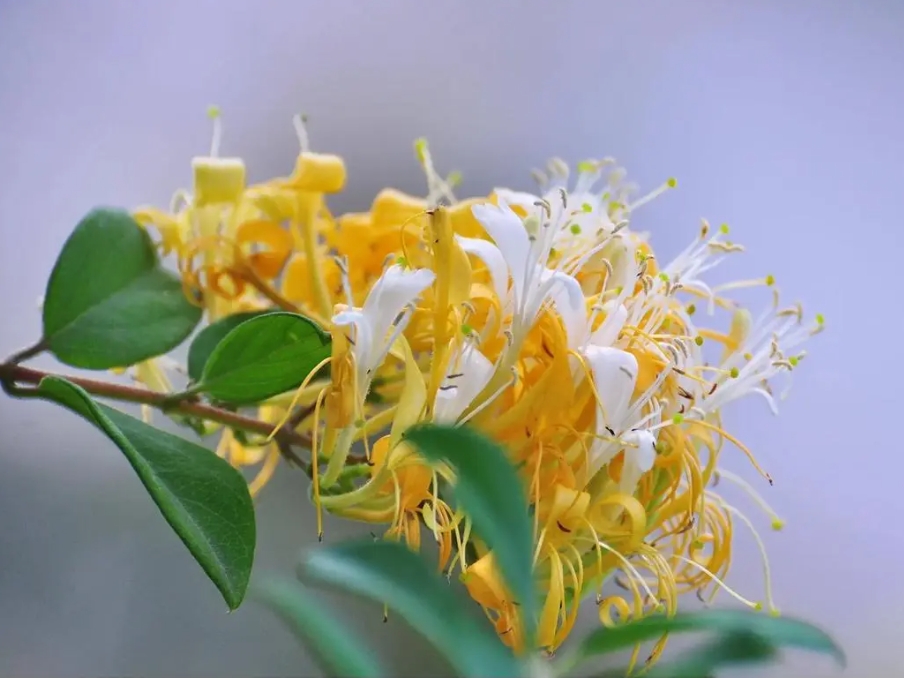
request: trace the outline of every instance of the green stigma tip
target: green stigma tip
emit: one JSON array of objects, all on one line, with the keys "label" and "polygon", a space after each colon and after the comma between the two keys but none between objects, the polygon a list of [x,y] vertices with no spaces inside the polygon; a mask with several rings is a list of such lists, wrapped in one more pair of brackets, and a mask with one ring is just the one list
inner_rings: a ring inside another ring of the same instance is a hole
[{"label": "green stigma tip", "polygon": [[667,186],[670,188],[675,188],[677,185],[677,179],[673,177],[672,177],[667,180]]},{"label": "green stigma tip", "polygon": [[819,325],[823,325],[825,322],[825,318],[823,314],[819,313],[817,313],[815,317],[816,321]]},{"label": "green stigma tip", "polygon": [[779,609],[775,608],[771,608],[769,612],[770,616],[777,618],[781,616],[781,612]]},{"label": "green stigma tip", "polygon": [[396,264],[403,268],[407,268],[408,264],[407,259],[403,256],[400,255],[396,257]]},{"label": "green stigma tip", "polygon": [[660,280],[664,282],[668,282],[669,281],[669,277],[667,273],[663,271],[664,272],[660,272],[658,276]]},{"label": "green stigma tip", "polygon": [[780,519],[776,518],[772,522],[771,526],[774,531],[781,531],[784,527],[784,521]]},{"label": "green stigma tip", "polygon": [[468,335],[472,333],[473,331],[473,327],[467,323],[463,323],[461,326],[461,331],[464,335]]},{"label": "green stigma tip", "polygon": [[739,371],[737,367],[732,367],[730,371],[730,374],[731,378],[737,378],[739,375]]},{"label": "green stigma tip", "polygon": [[585,173],[590,173],[596,171],[597,165],[594,161],[588,160],[578,162],[577,166],[578,172]]},{"label": "green stigma tip", "polygon": [[417,139],[414,144],[416,153],[418,158],[419,162],[424,163],[428,152],[428,144],[426,139],[422,137]]},{"label": "green stigma tip", "polygon": [[702,346],[704,342],[704,338],[703,337],[698,335],[699,336],[695,337],[694,341],[697,346]]},{"label": "green stigma tip", "polygon": [[689,304],[687,307],[686,311],[689,316],[693,316],[696,311],[696,307],[695,304]]},{"label": "green stigma tip", "polygon": [[593,206],[586,202],[582,204],[581,208],[583,212],[588,213],[593,212]]},{"label": "green stigma tip", "polygon": [[793,368],[797,366],[799,362],[799,358],[796,356],[791,356],[789,359],[789,362]]},{"label": "green stigma tip", "polygon": [[765,282],[767,286],[771,286],[775,284],[775,278],[772,274],[768,274],[765,279]]},{"label": "green stigma tip", "polygon": [[462,180],[462,173],[458,171],[451,171],[447,178],[447,183],[452,187],[456,187],[460,185]]},{"label": "green stigma tip", "polygon": [[676,425],[680,424],[684,421],[684,417],[681,413],[676,413],[672,418],[673,424],[677,424]]},{"label": "green stigma tip", "polygon": [[572,224],[571,224],[569,228],[570,232],[574,235],[577,235],[581,233],[581,228],[579,224],[574,223]]},{"label": "green stigma tip", "polygon": [[207,114],[208,118],[213,119],[219,118],[221,114],[221,111],[219,107],[215,105],[210,105],[207,109]]},{"label": "green stigma tip", "polygon": [[727,235],[730,231],[730,229],[727,223],[724,223],[720,225],[719,230],[722,234]]}]

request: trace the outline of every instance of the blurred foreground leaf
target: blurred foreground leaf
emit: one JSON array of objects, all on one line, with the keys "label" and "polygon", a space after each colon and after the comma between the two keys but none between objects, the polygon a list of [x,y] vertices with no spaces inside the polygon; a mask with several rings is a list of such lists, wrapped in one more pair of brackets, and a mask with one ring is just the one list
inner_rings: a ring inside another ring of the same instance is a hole
[{"label": "blurred foreground leaf", "polygon": [[295,582],[282,580],[272,580],[256,587],[254,593],[288,625],[294,634],[312,654],[317,664],[330,676],[338,676],[344,678],[377,678],[386,675],[371,652],[349,633],[348,628],[335,619],[323,606],[316,602],[302,586]]},{"label": "blurred foreground leaf", "polygon": [[535,636],[536,620],[536,595],[532,571],[533,553],[532,527],[528,516],[527,501],[520,479],[501,446],[471,428],[420,424],[406,431],[403,438],[416,447],[428,461],[449,463],[456,475],[453,493],[459,505],[471,519],[475,530],[492,550],[501,574],[521,608],[526,644],[531,647]]},{"label": "blurred foreground leaf", "polygon": [[822,630],[806,622],[787,617],[773,617],[759,612],[740,610],[709,610],[675,615],[671,618],[661,614],[654,615],[610,628],[597,628],[582,639],[578,646],[563,657],[560,664],[566,672],[578,667],[590,658],[621,650],[649,640],[656,639],[667,633],[703,632],[707,631],[733,635],[734,650],[726,650],[728,657],[731,652],[741,652],[738,638],[755,636],[761,642],[776,647],[793,647],[815,651],[831,655],[843,666],[845,660],[843,652],[833,639]]},{"label": "blurred foreground leaf", "polygon": [[399,543],[369,540],[364,542],[352,542],[317,549],[305,554],[299,568],[301,579],[328,585],[386,605],[401,616],[417,631],[442,652],[459,675],[471,677],[496,676],[503,678],[517,678],[521,672],[520,663],[486,623],[476,622],[446,582],[435,574],[419,555]]}]

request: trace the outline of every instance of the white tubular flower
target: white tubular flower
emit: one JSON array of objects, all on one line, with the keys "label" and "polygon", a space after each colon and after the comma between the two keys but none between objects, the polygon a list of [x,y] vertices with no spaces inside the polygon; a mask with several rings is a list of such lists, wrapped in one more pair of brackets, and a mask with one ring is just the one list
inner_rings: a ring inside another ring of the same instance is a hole
[{"label": "white tubular flower", "polygon": [[455,356],[450,362],[450,368],[437,392],[434,411],[434,420],[438,423],[455,423],[483,390],[489,382],[496,368],[476,347],[472,341],[465,341]]},{"label": "white tubular flower", "polygon": [[547,268],[552,242],[550,223],[534,216],[523,221],[506,203],[499,205],[475,205],[472,209],[473,214],[494,241],[495,247],[491,243],[479,244],[472,240],[458,239],[464,249],[484,261],[491,274],[498,295],[504,289],[499,280],[503,276],[501,262],[505,263],[506,274],[511,277],[511,287],[506,283],[504,296],[499,298],[504,308],[512,312],[512,330],[516,345],[531,328],[547,301],[551,301],[556,310],[566,323],[566,327],[580,316],[582,323],[585,313],[584,296],[576,279],[561,270]]},{"label": "white tubular flower", "polygon": [[370,291],[362,308],[345,309],[333,316],[332,321],[335,326],[354,326],[353,352],[356,368],[358,398],[363,401],[367,394],[375,371],[383,362],[396,338],[403,332],[410,318],[412,305],[424,290],[432,284],[435,278],[434,272],[426,269],[410,270],[394,264],[386,269]]}]

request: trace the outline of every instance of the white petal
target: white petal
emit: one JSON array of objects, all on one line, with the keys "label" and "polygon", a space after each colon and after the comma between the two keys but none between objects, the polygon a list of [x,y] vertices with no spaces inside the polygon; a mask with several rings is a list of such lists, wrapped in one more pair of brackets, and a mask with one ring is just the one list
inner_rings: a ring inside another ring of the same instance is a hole
[{"label": "white petal", "polygon": [[600,346],[612,346],[616,341],[627,320],[628,312],[625,305],[610,301],[603,305],[603,309],[606,314],[605,320],[591,335],[590,341],[593,345]]},{"label": "white petal", "polygon": [[459,376],[444,381],[443,388],[437,392],[435,407],[435,420],[440,423],[454,423],[485,387],[493,374],[494,366],[473,344],[467,343],[461,353],[458,360],[451,363],[452,367]]},{"label": "white petal", "polygon": [[[598,406],[595,429],[597,436],[607,436],[618,435],[624,427],[624,419],[627,414],[636,383],[638,368],[636,358],[628,352],[610,347],[599,347],[590,345],[585,349],[584,354],[592,372],[594,384],[602,402]],[[597,469],[611,460],[620,448],[606,441],[597,440],[591,448],[591,457],[593,469]]]},{"label": "white petal", "polygon": [[644,474],[653,468],[656,455],[655,447],[656,441],[654,434],[647,430],[631,431],[623,436],[623,440],[631,446],[625,448],[625,457],[619,484],[619,491],[628,494],[633,495],[638,483]]},{"label": "white petal", "polygon": [[456,236],[456,240],[464,252],[477,257],[484,263],[488,270],[493,284],[494,290],[503,308],[508,300],[508,266],[499,248],[489,241],[481,239]]},{"label": "white petal", "polygon": [[332,323],[337,326],[351,326],[356,329],[353,338],[353,352],[358,373],[359,387],[363,387],[367,380],[367,372],[371,369],[370,364],[374,358],[374,348],[373,329],[369,320],[360,309],[350,309],[339,313],[333,316]]},{"label": "white petal", "polygon": [[516,300],[521,304],[524,297],[525,281],[531,247],[527,231],[520,217],[506,205],[500,207],[480,204],[472,206],[472,214],[479,221],[498,247],[511,273]]},{"label": "white petal", "polygon": [[[381,355],[387,339],[386,335],[393,323],[402,311],[418,297],[435,279],[434,273],[427,269],[411,270],[395,265],[388,268],[376,282],[368,295],[363,308],[363,313],[371,329],[371,345],[370,358],[374,359],[377,355]],[[367,365],[368,369],[375,369],[377,365]]]},{"label": "white petal", "polygon": [[546,276],[549,289],[548,293],[551,298],[556,311],[561,318],[565,327],[569,346],[575,348],[583,343],[587,329],[587,314],[584,294],[579,283],[574,277],[560,272],[550,272]]},{"label": "white petal", "polygon": [[539,197],[531,193],[515,191],[503,188],[497,188],[492,191],[496,195],[498,203],[504,203],[508,205],[512,205],[529,208],[534,207],[535,202],[539,200]]}]

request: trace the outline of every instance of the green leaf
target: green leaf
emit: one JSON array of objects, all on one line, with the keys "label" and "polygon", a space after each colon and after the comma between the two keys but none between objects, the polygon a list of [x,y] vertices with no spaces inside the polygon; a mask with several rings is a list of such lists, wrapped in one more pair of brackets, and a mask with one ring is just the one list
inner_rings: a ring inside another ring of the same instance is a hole
[{"label": "green leaf", "polygon": [[300,585],[291,581],[277,579],[268,581],[255,587],[254,594],[290,627],[294,634],[311,653],[316,662],[328,675],[352,678],[377,678],[385,674],[372,654],[358,639],[352,637],[347,627],[339,622]]},{"label": "green leaf", "polygon": [[830,654],[843,666],[845,660],[844,653],[831,637],[820,629],[806,622],[786,617],[776,617],[748,610],[709,610],[675,615],[671,618],[661,613],[610,628],[597,628],[582,639],[579,645],[561,660],[568,671],[576,668],[589,658],[609,653],[660,637],[666,633],[698,632],[709,631],[724,633],[752,633],[776,645],[794,647]]},{"label": "green leaf", "polygon": [[244,598],[253,564],[256,534],[254,508],[244,479],[239,472],[206,448],[155,428],[119,411],[96,402],[81,388],[59,377],[45,377],[34,395],[55,402],[75,412],[104,432],[123,453],[167,521],[221,593],[230,609],[236,609]]},{"label": "green leaf", "polygon": [[532,571],[533,551],[532,529],[528,514],[527,501],[520,478],[502,448],[490,439],[470,428],[421,424],[407,430],[403,438],[417,447],[425,458],[434,462],[444,461],[454,469],[457,479],[453,492],[459,505],[471,519],[475,530],[492,550],[501,575],[521,607],[526,641],[529,647],[533,645],[536,625],[536,594]]},{"label": "green leaf", "polygon": [[180,279],[160,267],[153,245],[146,231],[125,211],[97,208],[82,219],[64,245],[48,281],[43,308],[43,344],[62,362],[72,366],[89,369],[104,369],[128,366],[170,351],[188,337],[201,318],[202,310],[186,299]]},{"label": "green leaf", "polygon": [[[730,666],[759,664],[774,661],[777,655],[777,647],[767,639],[755,633],[735,631],[720,635],[707,642],[680,654],[676,659],[658,664],[646,674],[646,678],[711,678],[716,670]],[[617,672],[612,672],[612,678],[628,675],[622,670]]]},{"label": "green leaf", "polygon": [[261,315],[274,312],[271,310],[238,313],[224,317],[212,323],[201,330],[192,341],[187,355],[187,370],[190,379],[196,383],[200,380],[205,366],[210,356],[218,345],[230,331],[245,321]]},{"label": "green leaf", "polygon": [[205,391],[217,400],[239,404],[254,403],[298,387],[317,365],[330,355],[331,338],[313,321],[303,316],[291,313],[270,313],[246,320],[229,332],[217,346],[208,359],[197,389]]},{"label": "green leaf", "polygon": [[369,541],[353,542],[313,550],[304,557],[298,571],[301,578],[344,590],[385,605],[397,613],[445,655],[454,669],[462,676],[496,676],[512,678],[522,674],[520,663],[502,643],[488,625],[476,622],[446,582],[435,574],[420,556],[398,542]]}]

